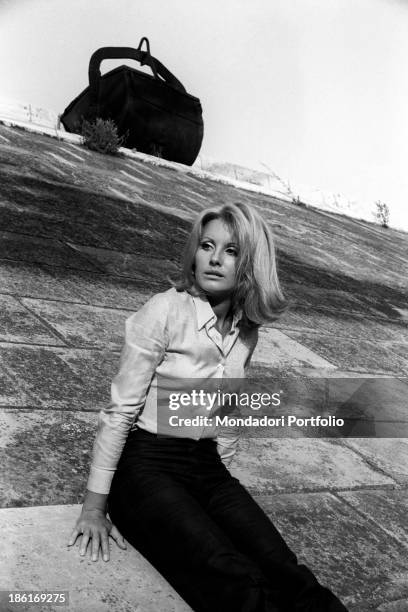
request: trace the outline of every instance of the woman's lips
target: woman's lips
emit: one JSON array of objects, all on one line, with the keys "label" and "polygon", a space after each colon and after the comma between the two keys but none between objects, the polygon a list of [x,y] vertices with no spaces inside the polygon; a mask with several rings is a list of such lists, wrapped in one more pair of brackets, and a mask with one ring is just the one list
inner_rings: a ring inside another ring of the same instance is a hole
[{"label": "woman's lips", "polygon": [[223,276],[222,274],[215,272],[214,272],[209,271],[204,273],[206,274],[204,275],[216,278],[222,278]]}]

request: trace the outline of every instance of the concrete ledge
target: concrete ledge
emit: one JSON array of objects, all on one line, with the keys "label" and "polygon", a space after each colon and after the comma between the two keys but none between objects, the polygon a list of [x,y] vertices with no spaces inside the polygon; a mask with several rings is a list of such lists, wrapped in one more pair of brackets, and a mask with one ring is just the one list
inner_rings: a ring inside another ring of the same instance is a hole
[{"label": "concrete ledge", "polygon": [[[191,610],[158,572],[134,549],[129,544],[127,550],[120,550],[111,539],[111,557],[109,562],[91,562],[89,555],[85,558],[80,557],[77,547],[68,548],[66,543],[80,511],[81,505],[48,506],[0,509],[0,526],[2,534],[2,557],[0,563],[0,584],[1,594],[0,609],[4,612],[115,612],[187,612]],[[39,590],[50,592],[57,590],[69,591],[69,606],[47,604],[8,604],[4,590]]]}]

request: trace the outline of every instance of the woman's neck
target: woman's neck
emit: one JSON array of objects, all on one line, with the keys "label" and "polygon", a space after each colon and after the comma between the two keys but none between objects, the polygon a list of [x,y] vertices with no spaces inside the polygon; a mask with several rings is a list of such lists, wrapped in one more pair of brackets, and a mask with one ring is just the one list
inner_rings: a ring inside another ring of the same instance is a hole
[{"label": "woman's neck", "polygon": [[226,320],[231,313],[231,306],[232,302],[230,297],[220,298],[215,298],[212,296],[207,295],[208,302],[209,302],[214,312],[217,317],[217,323],[221,326],[223,326]]}]

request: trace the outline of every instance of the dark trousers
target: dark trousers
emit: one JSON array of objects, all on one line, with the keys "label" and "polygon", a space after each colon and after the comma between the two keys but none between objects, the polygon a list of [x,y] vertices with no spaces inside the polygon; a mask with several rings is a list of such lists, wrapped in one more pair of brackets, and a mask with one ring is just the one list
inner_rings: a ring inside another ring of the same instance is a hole
[{"label": "dark trousers", "polygon": [[183,438],[165,438],[139,429],[129,435],[113,480],[108,502],[108,508],[111,519],[125,538],[161,573],[195,612],[348,612],[330,590],[321,586],[308,568],[297,563],[297,559],[267,516],[245,489],[226,469],[218,455],[215,442],[209,439],[196,441]]}]

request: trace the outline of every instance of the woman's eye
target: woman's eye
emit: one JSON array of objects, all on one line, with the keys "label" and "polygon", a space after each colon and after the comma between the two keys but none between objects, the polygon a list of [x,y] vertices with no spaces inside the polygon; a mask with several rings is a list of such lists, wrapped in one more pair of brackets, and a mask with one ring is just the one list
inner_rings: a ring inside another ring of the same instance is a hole
[{"label": "woman's eye", "polygon": [[236,256],[238,255],[238,251],[234,248],[228,248],[227,251],[228,253],[233,255]]},{"label": "woman's eye", "polygon": [[209,250],[207,249],[211,248],[211,244],[207,242],[204,242],[200,244],[201,248],[205,250]]}]

